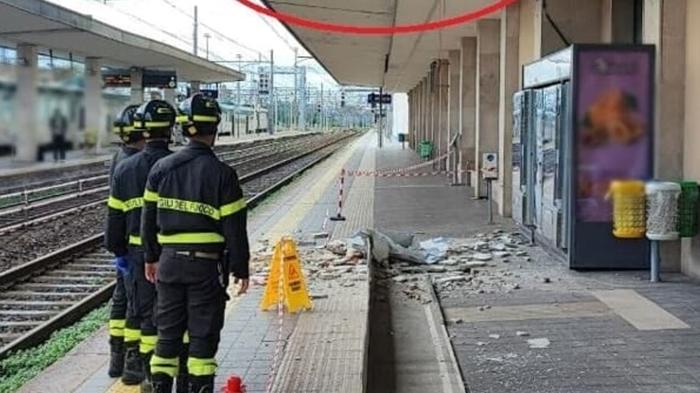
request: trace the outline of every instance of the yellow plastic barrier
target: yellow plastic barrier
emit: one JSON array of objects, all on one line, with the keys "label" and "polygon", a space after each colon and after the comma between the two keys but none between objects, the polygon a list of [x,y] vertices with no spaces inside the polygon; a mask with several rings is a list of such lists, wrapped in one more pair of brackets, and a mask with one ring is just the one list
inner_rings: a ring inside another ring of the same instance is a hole
[{"label": "yellow plastic barrier", "polygon": [[271,309],[281,303],[286,308],[288,312],[293,313],[304,310],[311,310],[313,306],[309,294],[303,274],[295,242],[289,238],[283,238],[275,247],[271,263],[269,275],[263,299],[260,306],[261,310],[266,311]]},{"label": "yellow plastic barrier", "polygon": [[612,197],[613,211],[613,235],[618,238],[630,239],[635,238],[644,238],[646,230],[646,208],[645,183],[641,181],[613,181],[610,186],[608,197]]}]

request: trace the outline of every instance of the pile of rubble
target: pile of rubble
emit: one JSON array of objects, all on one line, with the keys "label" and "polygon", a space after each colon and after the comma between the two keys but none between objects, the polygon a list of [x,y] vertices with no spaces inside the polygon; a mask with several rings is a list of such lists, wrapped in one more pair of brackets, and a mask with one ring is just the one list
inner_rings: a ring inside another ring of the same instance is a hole
[{"label": "pile of rubble", "polygon": [[[429,277],[441,297],[446,298],[453,296],[465,296],[489,293],[509,292],[520,289],[517,275],[507,268],[507,264],[524,264],[532,260],[529,254],[529,244],[516,233],[507,233],[501,229],[487,234],[479,234],[471,238],[445,240],[447,246],[443,255],[433,263],[409,261],[391,258],[378,262],[377,278],[381,280],[391,279],[394,283],[405,284],[410,288],[417,287],[414,283]],[[416,293],[415,298],[423,299],[422,294]]]},{"label": "pile of rubble", "polygon": [[[368,282],[368,269],[365,254],[361,247],[347,247],[350,242],[338,241],[332,241],[320,244],[298,241],[298,251],[307,284],[312,297],[319,298],[327,297],[328,290],[340,287],[354,287],[359,282]],[[253,249],[251,253],[251,280],[254,285],[265,286],[268,275],[275,245],[266,240],[261,240]]]}]

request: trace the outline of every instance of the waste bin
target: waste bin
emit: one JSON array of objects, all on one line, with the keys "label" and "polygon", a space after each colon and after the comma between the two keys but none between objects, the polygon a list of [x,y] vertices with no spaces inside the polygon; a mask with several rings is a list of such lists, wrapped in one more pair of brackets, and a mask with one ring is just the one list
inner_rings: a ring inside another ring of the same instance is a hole
[{"label": "waste bin", "polygon": [[664,241],[675,240],[679,238],[678,212],[678,204],[681,191],[681,185],[674,182],[651,182],[646,184],[647,214],[647,238],[651,240]]},{"label": "waste bin", "polygon": [[419,154],[422,159],[429,159],[432,157],[433,147],[433,143],[429,141],[423,141],[420,143],[420,147]]},{"label": "waste bin", "polygon": [[618,238],[631,239],[644,237],[646,230],[646,207],[645,184],[641,181],[613,181],[610,186],[609,195],[612,199],[613,209],[613,235]]},{"label": "waste bin", "polygon": [[681,237],[695,237],[698,233],[698,209],[699,191],[697,182],[689,181],[680,182],[681,192],[679,202],[679,232]]}]

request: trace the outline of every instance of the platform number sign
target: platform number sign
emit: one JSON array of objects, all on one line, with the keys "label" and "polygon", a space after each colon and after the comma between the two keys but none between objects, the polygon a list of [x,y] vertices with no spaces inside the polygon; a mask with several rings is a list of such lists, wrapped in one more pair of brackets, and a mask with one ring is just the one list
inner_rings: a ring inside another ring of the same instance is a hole
[{"label": "platform number sign", "polygon": [[392,97],[391,94],[383,94],[381,95],[377,93],[372,93],[368,95],[368,104],[375,105],[380,104],[380,103],[384,105],[391,105],[392,101]]}]

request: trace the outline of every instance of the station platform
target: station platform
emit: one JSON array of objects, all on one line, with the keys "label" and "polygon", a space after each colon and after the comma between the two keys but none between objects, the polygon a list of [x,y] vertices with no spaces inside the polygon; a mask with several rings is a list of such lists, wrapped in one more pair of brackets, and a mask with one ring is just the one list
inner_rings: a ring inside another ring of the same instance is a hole
[{"label": "station platform", "polygon": [[[251,212],[249,223],[255,274],[251,293],[230,301],[218,356],[220,386],[230,374],[241,375],[249,393],[323,393],[526,392],[700,392],[700,284],[680,275],[663,274],[664,283],[649,284],[645,272],[574,272],[540,248],[519,237],[509,219],[497,219],[495,224],[487,224],[487,201],[472,199],[468,187],[450,185],[447,176],[348,176],[342,223],[328,220],[337,213],[337,174],[343,169],[367,171],[406,167],[420,162],[414,152],[395,143],[378,150],[375,135],[369,133],[309,171]],[[334,239],[346,239],[365,227],[387,232],[411,233],[421,240],[444,237],[450,240],[449,259],[426,269],[396,262],[378,274],[372,264],[339,264],[322,251],[323,245]],[[20,392],[137,392],[139,388],[127,387],[107,376],[107,335],[103,329],[24,387]],[[270,255],[270,247],[279,237],[292,234],[298,240],[314,306],[314,311],[284,316],[282,324],[275,312],[261,312],[262,280]]]}]

